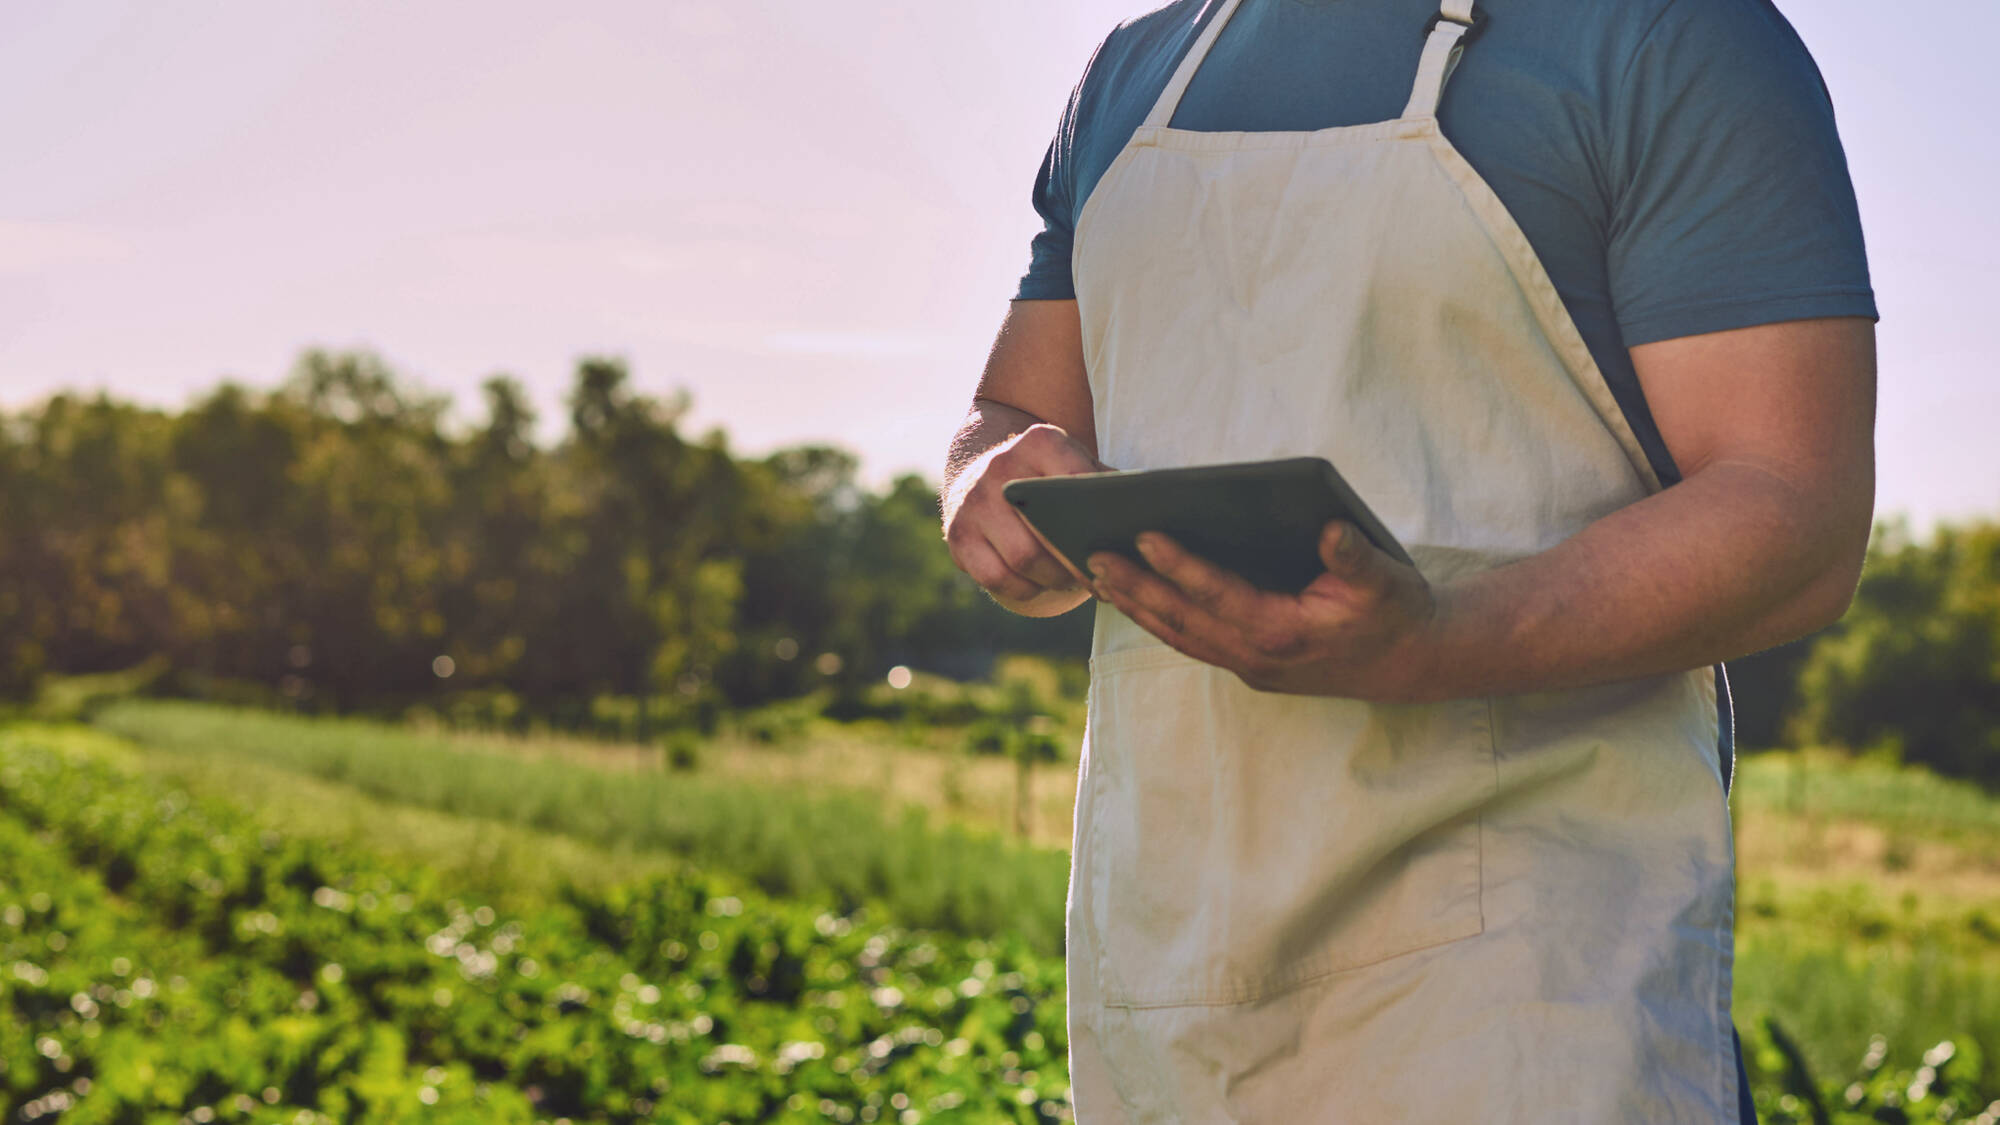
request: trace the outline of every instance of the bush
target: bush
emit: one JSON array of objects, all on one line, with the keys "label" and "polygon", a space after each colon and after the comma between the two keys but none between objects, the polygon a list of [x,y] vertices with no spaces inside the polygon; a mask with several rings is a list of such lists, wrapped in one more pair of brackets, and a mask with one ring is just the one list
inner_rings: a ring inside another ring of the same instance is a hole
[{"label": "bush", "polygon": [[439,704],[450,725],[458,729],[485,730],[520,729],[526,717],[520,696],[501,688],[481,688],[454,693]]},{"label": "bush", "polygon": [[1886,747],[1940,772],[2000,787],[2000,524],[1941,529],[1930,544],[1913,543],[1901,525],[1880,529],[1853,607],[1838,629],[1814,645],[1800,676],[1801,710],[1793,731],[1796,738],[1857,748]]},{"label": "bush", "polygon": [[789,746],[803,739],[824,705],[824,699],[818,695],[766,705],[734,716],[732,725],[738,735],[755,742],[773,746]]},{"label": "bush", "polygon": [[680,731],[669,737],[665,746],[666,761],[670,769],[676,772],[692,772],[699,767],[701,755],[701,739],[691,731]]}]

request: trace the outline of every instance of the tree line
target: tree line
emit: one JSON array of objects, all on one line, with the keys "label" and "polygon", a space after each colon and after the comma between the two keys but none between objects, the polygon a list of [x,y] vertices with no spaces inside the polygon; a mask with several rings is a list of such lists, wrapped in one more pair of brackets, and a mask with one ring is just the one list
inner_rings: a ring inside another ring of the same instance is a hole
[{"label": "tree line", "polygon": [[[489,379],[479,422],[454,422],[449,399],[420,391],[369,353],[309,350],[275,390],[225,383],[179,412],[66,393],[0,418],[0,697],[30,695],[42,676],[120,669],[151,659],[170,669],[171,691],[274,700],[309,710],[395,712],[453,698],[482,720],[587,727],[610,699],[635,714],[638,731],[712,722],[722,712],[827,689],[853,699],[896,664],[971,679],[1011,652],[1079,659],[1088,651],[1089,613],[1036,622],[1003,612],[952,566],[941,540],[935,487],[914,474],[873,492],[858,484],[856,458],[837,447],[801,446],[754,458],[733,454],[723,433],[685,434],[686,397],[642,394],[620,360],[588,357],[576,365],[560,439],[538,444],[535,412],[515,379]],[[2000,523],[1946,527],[1922,542],[1896,524],[1879,529],[1853,610],[1833,630],[1731,666],[1740,742],[1749,749],[1792,741],[1886,748],[1946,772],[2000,784]]]},{"label": "tree line", "polygon": [[0,420],[0,690],[21,697],[45,674],[101,671],[161,658],[184,688],[203,694],[270,692],[307,709],[388,711],[445,694],[490,693],[513,714],[566,725],[606,696],[632,701],[656,727],[701,720],[724,708],[877,681],[897,663],[975,677],[1001,652],[1080,655],[1088,649],[1088,614],[1035,622],[1003,612],[952,566],[941,542],[937,494],[920,476],[903,476],[878,493],[860,487],[851,453],[807,445],[756,458],[733,455],[723,433],[685,434],[686,397],[642,394],[621,361],[589,357],[575,367],[563,436],[549,447],[535,442],[536,413],[515,379],[489,379],[478,424],[453,424],[449,399],[421,392],[369,353],[313,350],[270,392],[226,382],[182,411],[158,411],[100,396],[59,395]]}]

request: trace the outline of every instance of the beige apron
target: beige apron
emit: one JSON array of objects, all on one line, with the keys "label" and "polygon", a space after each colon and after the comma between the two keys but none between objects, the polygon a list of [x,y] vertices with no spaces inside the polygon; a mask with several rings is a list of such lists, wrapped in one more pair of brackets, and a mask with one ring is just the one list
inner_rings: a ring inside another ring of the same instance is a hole
[{"label": "beige apron", "polygon": [[[1735,1119],[1738,1089],[1730,1026],[1733,863],[1710,668],[1593,689],[1407,707],[1257,693],[1226,672],[1183,657],[1100,603],[1068,908],[1072,1089],[1079,1122],[1715,1122]],[[1239,1],[1226,0],[1078,218],[1074,264],[1100,456],[1110,465],[1138,469],[1314,454],[1332,459],[1436,583],[1543,551],[1660,485],[1538,259],[1495,195],[1440,132],[1434,110],[1471,16],[1471,0],[1451,0],[1423,48],[1411,101],[1398,120],[1310,132],[1196,133],[1167,126],[1179,99]]]}]

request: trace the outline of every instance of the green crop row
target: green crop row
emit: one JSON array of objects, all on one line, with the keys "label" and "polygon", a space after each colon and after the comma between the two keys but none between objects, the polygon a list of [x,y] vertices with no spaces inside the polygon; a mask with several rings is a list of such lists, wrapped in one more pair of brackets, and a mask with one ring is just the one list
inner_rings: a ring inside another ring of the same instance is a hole
[{"label": "green crop row", "polygon": [[[686,857],[700,867],[740,878],[777,897],[819,899],[840,910],[873,905],[901,924],[972,936],[1011,933],[1052,959],[1061,947],[1066,857],[885,813],[879,798],[672,772],[614,772],[573,761],[481,753],[448,736],[366,721],[302,717],[201,704],[136,700],[113,701],[96,714],[96,724],[156,750],[227,770],[247,761],[340,784],[382,801],[536,829],[625,853]],[[1747,1026],[1773,1014],[1796,1032],[1819,1071],[1851,1065],[1872,1034],[1887,1034],[1899,1052],[1921,1052],[1917,1042],[1970,1033],[1989,1046],[2000,1043],[2000,967],[1975,952],[1995,948],[1978,912],[1948,932],[1924,926],[1870,888],[1856,888],[1854,903],[1818,896],[1771,898],[1753,876],[1743,891],[1737,984],[1738,1016]],[[1932,821],[1968,844],[1987,840],[2000,806],[1965,786],[1912,772],[1827,765],[1809,771],[1806,806],[1864,812],[1874,806],[1915,823],[1932,807]],[[1794,774],[1752,759],[1738,797],[1752,817],[1779,803]],[[1877,921],[1889,933],[1870,937]]]},{"label": "green crop row", "polygon": [[854,792],[807,793],[675,773],[606,772],[568,763],[470,751],[446,737],[363,720],[314,719],[195,703],[131,700],[111,703],[95,716],[95,725],[147,745],[176,752],[238,756],[343,784],[385,801],[492,819],[565,835],[609,848],[672,854],[744,879],[773,896],[824,898],[843,909],[879,903],[904,924],[969,935],[1010,932],[1051,957],[1060,951],[1068,858],[1061,853],[1026,849],[994,837],[928,825],[917,811],[888,816],[879,801]]},{"label": "green crop row", "polygon": [[1066,1117],[1061,967],[1022,948],[914,934],[766,899],[699,876],[673,877],[622,891],[560,894],[531,914],[508,918],[412,869],[255,828],[242,809],[155,789],[109,765],[60,753],[20,733],[0,732],[0,1120],[87,1123],[251,1121],[730,1121],[1052,1121]]},{"label": "green crop row", "polygon": [[[1996,1092],[1994,1012],[2000,1012],[2000,977],[1962,957],[1964,940],[1914,943],[1913,952],[1891,956],[1854,945],[1843,929],[1820,941],[1767,927],[1747,936],[1739,955],[1738,1008],[1760,1106],[1767,1122],[1838,1120],[1975,1120]],[[200,791],[249,760],[299,772],[343,778],[352,787],[379,794],[398,757],[456,755],[477,771],[505,771],[524,765],[627,782],[677,786],[701,778],[603,773],[578,764],[466,755],[443,740],[373,725],[265,716],[210,708],[132,707],[107,713],[145,742],[205,753]],[[578,942],[614,951],[628,971],[670,978],[680,963],[657,956],[665,949],[693,947],[685,931],[709,907],[670,888],[710,884],[679,878],[627,890],[516,893],[518,880],[506,880],[513,911],[558,919],[582,935]],[[782,789],[745,785],[740,790],[765,796],[754,827],[794,846],[845,859],[902,846],[935,851],[950,839],[865,838],[869,821],[821,841],[801,838],[791,813],[799,797]],[[384,865],[373,833],[356,833],[318,855],[350,881],[378,876],[411,885],[426,880],[407,845],[401,865]],[[728,973],[761,1004],[784,1006],[791,974],[752,960],[727,962]],[[1060,965],[1018,949],[1010,958],[1034,985],[1029,992],[1037,1013],[1061,1002]],[[354,804],[353,816],[381,818],[383,805],[326,786],[312,790],[331,810]],[[1032,1063],[1043,1089],[1062,1066],[1059,1025],[1039,1040],[1047,1055]],[[478,872],[460,867],[448,889],[466,902],[500,890]],[[575,816],[543,827],[587,839],[616,841],[579,808]],[[388,798],[463,810],[442,788]],[[764,903],[763,914],[819,921],[819,909]],[[934,937],[931,948],[965,950],[961,957],[981,957],[977,943]],[[346,771],[381,770],[372,784],[323,766],[333,761]],[[1019,863],[1044,857],[1011,848],[997,862]],[[878,877],[893,877],[898,859],[891,853],[874,868]],[[1011,1045],[1018,1067],[1028,1067],[1025,1039]],[[231,832],[262,841],[240,818]],[[1039,904],[1060,909],[1059,889]],[[989,887],[976,881],[961,893],[984,893]],[[137,725],[148,717],[162,723],[151,731]],[[1890,1037],[1879,1049],[1870,1038],[1883,1031]],[[684,805],[670,804],[662,815],[679,816]],[[364,744],[378,734],[382,740],[372,753]],[[92,859],[91,870],[116,872]],[[1007,933],[1005,919],[989,932]]]}]

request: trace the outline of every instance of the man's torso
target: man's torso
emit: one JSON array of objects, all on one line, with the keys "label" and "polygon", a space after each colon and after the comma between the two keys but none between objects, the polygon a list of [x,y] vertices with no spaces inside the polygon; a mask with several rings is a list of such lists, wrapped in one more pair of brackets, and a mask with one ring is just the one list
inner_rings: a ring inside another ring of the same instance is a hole
[{"label": "man's torso", "polygon": [[[1504,0],[1480,5],[1489,22],[1452,77],[1439,112],[1442,130],[1492,188],[1526,234],[1663,481],[1679,478],[1645,406],[1627,349],[1634,344],[1802,316],[1874,315],[1859,225],[1830,106],[1813,62],[1784,19],[1764,0],[1663,0],[1617,5],[1559,0]],[[1434,4],[1421,0],[1246,0],[1193,80],[1171,124],[1197,132],[1310,130],[1391,119],[1401,111]],[[1036,193],[1047,223],[1020,297],[1070,297],[1068,233],[1102,175],[1137,127],[1216,7],[1201,0],[1181,0],[1121,26],[1101,47],[1073,100]]]}]

